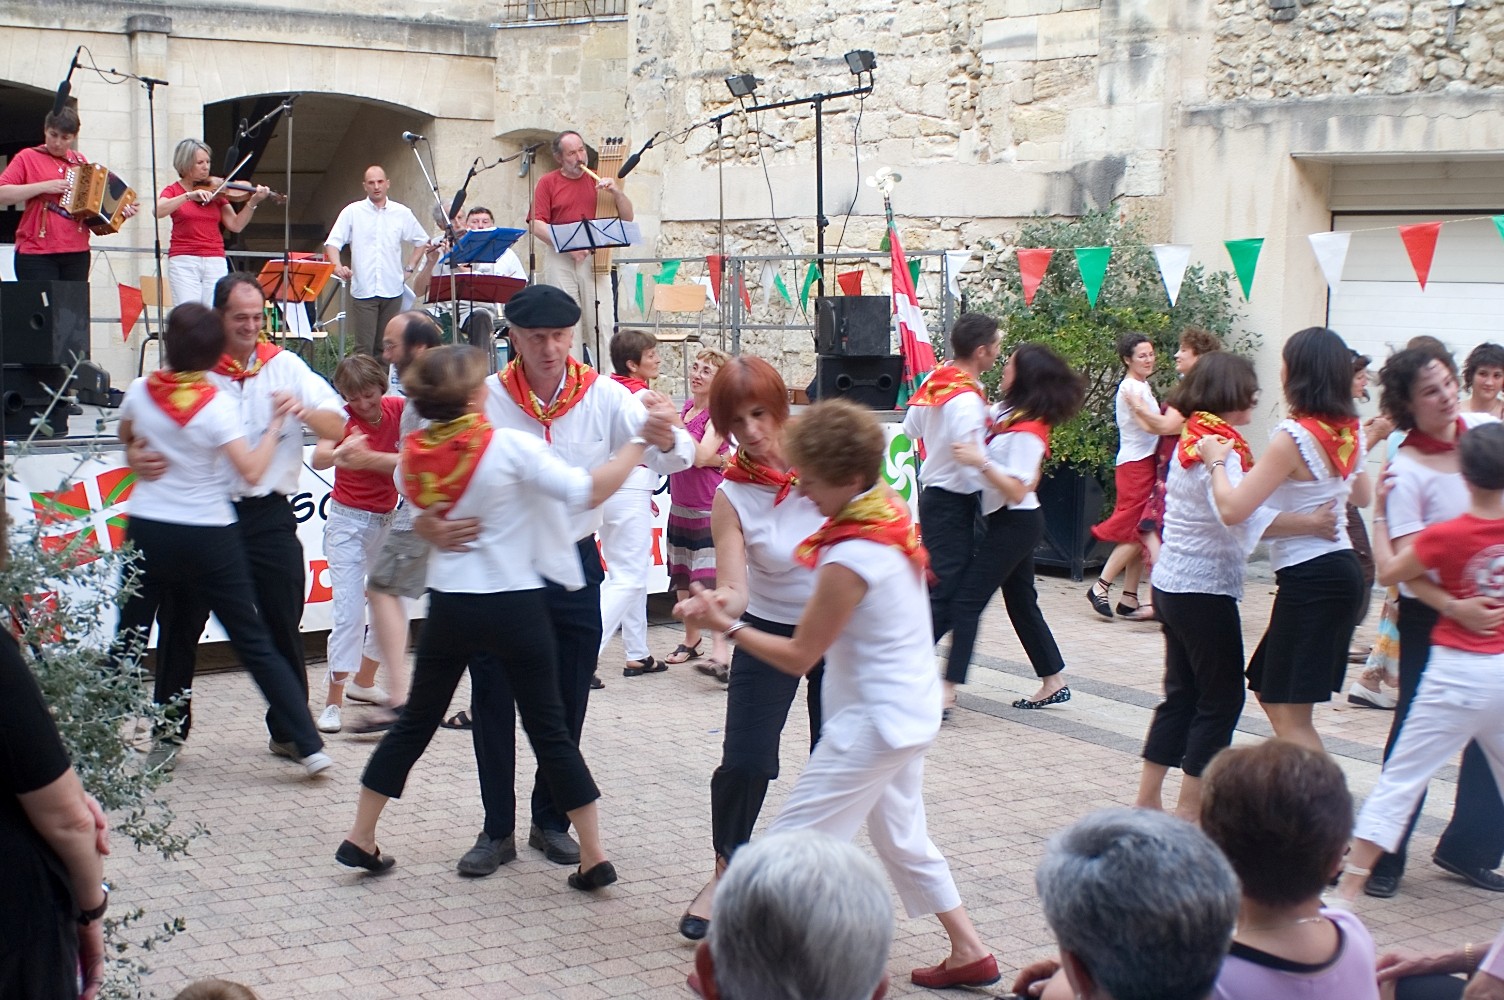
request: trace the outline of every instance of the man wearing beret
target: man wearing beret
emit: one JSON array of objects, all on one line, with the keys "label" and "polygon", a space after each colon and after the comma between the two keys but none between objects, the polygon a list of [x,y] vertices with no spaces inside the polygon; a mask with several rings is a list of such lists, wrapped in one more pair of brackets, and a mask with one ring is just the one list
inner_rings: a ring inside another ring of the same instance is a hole
[{"label": "man wearing beret", "polygon": [[[692,465],[695,441],[676,423],[672,402],[656,393],[636,398],[623,386],[577,361],[569,352],[581,308],[567,292],[549,285],[533,285],[517,293],[505,306],[515,358],[503,370],[487,378],[486,418],[493,425],[536,435],[569,464],[589,470],[637,437],[649,444],[643,463],[663,475],[684,470]],[[473,736],[485,814],[484,830],[457,866],[462,875],[483,876],[515,857],[515,726],[487,727],[482,720],[512,717],[503,703],[512,698],[501,671],[472,671]],[[579,515],[572,526],[587,585],[574,592],[548,581],[545,593],[556,639],[561,694],[572,739],[580,740],[602,632],[599,590],[604,574],[594,536],[601,519],[597,508]],[[554,803],[539,774],[532,792],[529,843],[558,865],[578,865],[580,849],[568,832],[569,821]],[[449,550],[464,549],[479,533],[476,519],[445,519],[433,508],[416,518],[417,531],[433,544]]]}]

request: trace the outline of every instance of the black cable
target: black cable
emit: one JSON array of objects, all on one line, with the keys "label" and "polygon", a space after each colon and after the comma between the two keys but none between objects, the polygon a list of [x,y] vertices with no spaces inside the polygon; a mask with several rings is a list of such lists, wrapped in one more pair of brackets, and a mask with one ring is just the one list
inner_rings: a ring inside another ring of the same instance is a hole
[{"label": "black cable", "polygon": [[853,146],[856,167],[854,189],[848,209],[843,219],[841,232],[838,237],[834,253],[839,253],[842,247],[847,226],[859,196],[860,189],[862,182],[860,160],[859,131],[865,104],[865,95],[858,95],[858,101],[859,109],[853,132]]},{"label": "black cable", "polygon": [[780,241],[787,253],[791,256],[795,256],[795,251],[779,225],[775,201],[774,191],[766,158],[761,141],[763,134],[761,127],[761,113],[759,111],[755,128],[758,152],[770,199],[770,217]]}]

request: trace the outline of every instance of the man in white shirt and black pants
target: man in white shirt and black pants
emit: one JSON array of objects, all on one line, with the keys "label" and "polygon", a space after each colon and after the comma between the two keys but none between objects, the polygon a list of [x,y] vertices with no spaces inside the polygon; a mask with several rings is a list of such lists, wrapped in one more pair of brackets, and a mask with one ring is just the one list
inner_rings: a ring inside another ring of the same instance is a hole
[{"label": "man in white shirt and black pants", "polygon": [[[656,395],[641,401],[620,384],[576,362],[569,354],[580,308],[567,293],[551,285],[533,285],[517,293],[505,307],[516,358],[506,369],[487,378],[486,418],[494,426],[512,428],[544,439],[562,459],[582,469],[596,467],[636,437],[650,444],[642,463],[665,475],[691,466],[695,441],[675,423],[671,401]],[[486,821],[482,834],[458,864],[462,875],[485,876],[515,856],[515,725],[508,724],[491,733],[481,720],[512,717],[499,701],[512,699],[499,671],[472,670],[473,734]],[[602,633],[599,590],[604,574],[594,535],[600,523],[599,510],[583,512],[571,525],[586,582],[582,589],[571,591],[548,581],[545,597],[557,642],[560,687],[571,738],[579,744]],[[568,833],[569,821],[557,807],[539,775],[532,793],[529,843],[558,865],[578,865],[580,849]],[[477,536],[476,519],[443,519],[432,508],[415,519],[418,533],[443,549],[462,548]]]},{"label": "man in white shirt and black pants", "polygon": [[[406,274],[413,269],[404,267],[403,242],[415,244],[427,242],[427,234],[408,208],[387,198],[389,183],[383,168],[374,164],[365,171],[363,185],[368,198],[347,205],[339,214],[324,244],[326,259],[335,265],[335,277],[350,283],[349,322],[357,350],[380,356],[379,335],[401,310]],[[342,263],[340,252],[347,244],[351,250],[351,264]]]},{"label": "man in white shirt and black pants", "polygon": [[[236,405],[248,446],[254,446],[268,429],[278,396],[290,394],[297,404],[277,446],[271,465],[257,486],[250,485],[229,470],[236,483],[233,497],[237,521],[249,563],[256,603],[279,654],[291,666],[306,700],[308,687],[300,624],[305,600],[306,558],[296,532],[297,524],[286,495],[297,492],[304,448],[299,422],[321,437],[335,439],[342,435],[347,415],[334,388],[291,351],[280,350],[258,339],[263,328],[265,297],[254,276],[233,272],[215,284],[214,307],[224,315],[226,347],[220,366],[206,375],[211,383]],[[191,679],[199,640],[210,613],[206,605],[165,607],[158,618],[162,625],[156,669]],[[155,479],[166,470],[166,459],[138,435],[127,448],[127,463],[140,478]],[[296,760],[299,756],[288,732],[268,712],[269,748],[274,754]]]}]

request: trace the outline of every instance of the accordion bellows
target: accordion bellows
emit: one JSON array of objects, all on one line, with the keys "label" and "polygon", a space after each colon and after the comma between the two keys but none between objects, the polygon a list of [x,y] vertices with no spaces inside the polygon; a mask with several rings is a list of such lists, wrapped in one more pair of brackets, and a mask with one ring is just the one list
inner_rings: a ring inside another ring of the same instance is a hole
[{"label": "accordion bellows", "polygon": [[96,235],[108,235],[118,232],[123,222],[125,209],[136,201],[136,194],[125,182],[101,164],[80,164],[69,168],[65,176],[67,186],[60,200],[61,207],[71,218],[81,221]]}]

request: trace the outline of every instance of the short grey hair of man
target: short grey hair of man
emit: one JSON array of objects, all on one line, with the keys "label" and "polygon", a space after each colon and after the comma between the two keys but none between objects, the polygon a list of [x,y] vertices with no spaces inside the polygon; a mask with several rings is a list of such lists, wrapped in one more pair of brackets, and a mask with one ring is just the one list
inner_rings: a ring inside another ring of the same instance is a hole
[{"label": "short grey hair of man", "polygon": [[572,135],[580,138],[583,145],[583,138],[577,131],[571,130],[564,130],[557,134],[550,142],[550,148],[556,160],[562,158],[562,142],[565,137]]},{"label": "short grey hair of man", "polygon": [[885,974],[894,925],[893,906],[884,879],[876,864],[854,846],[817,831],[803,830],[769,835],[738,849],[716,891],[715,912],[708,935],[716,986],[722,1000],[870,1000]]},{"label": "short grey hair of man", "polygon": [[199,140],[191,138],[185,138],[176,145],[173,155],[172,162],[174,168],[180,177],[185,176],[192,169],[195,157],[200,150],[210,155],[212,162],[212,151],[209,146]]},{"label": "short grey hair of man", "polygon": [[1094,812],[1051,838],[1035,877],[1044,913],[1062,951],[1071,953],[1086,967],[1098,987],[1115,1000],[1202,1000],[1210,994],[1231,941],[1240,901],[1239,881],[1221,852],[1208,837],[1192,825],[1161,812],[1118,808]]}]

